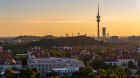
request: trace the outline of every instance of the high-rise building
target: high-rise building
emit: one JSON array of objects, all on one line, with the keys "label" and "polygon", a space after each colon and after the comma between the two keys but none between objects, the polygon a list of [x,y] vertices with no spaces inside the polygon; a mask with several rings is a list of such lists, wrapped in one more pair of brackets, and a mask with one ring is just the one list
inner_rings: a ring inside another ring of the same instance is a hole
[{"label": "high-rise building", "polygon": [[103,38],[106,38],[106,27],[103,27],[102,30],[102,34]]},{"label": "high-rise building", "polygon": [[100,21],[99,8],[99,3],[98,5],[98,12],[96,17],[97,19],[97,25],[98,23],[97,28],[98,26],[97,31],[97,37],[100,38]]}]

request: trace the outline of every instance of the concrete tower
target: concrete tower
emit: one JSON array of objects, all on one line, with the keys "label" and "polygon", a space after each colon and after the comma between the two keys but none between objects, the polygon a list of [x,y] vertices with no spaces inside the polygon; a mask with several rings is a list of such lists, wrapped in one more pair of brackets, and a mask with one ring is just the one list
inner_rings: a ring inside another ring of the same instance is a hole
[{"label": "concrete tower", "polygon": [[102,30],[102,34],[103,38],[106,38],[106,27],[103,27]]},{"label": "concrete tower", "polygon": [[98,12],[96,17],[97,19],[97,25],[98,23],[97,27],[98,25],[97,32],[97,37],[100,38],[100,21],[99,8],[99,3],[98,5]]}]

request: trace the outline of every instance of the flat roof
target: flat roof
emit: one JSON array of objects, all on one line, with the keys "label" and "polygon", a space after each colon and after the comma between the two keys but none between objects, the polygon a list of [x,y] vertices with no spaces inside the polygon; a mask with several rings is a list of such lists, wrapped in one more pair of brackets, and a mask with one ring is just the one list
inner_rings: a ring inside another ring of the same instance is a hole
[{"label": "flat roof", "polygon": [[53,68],[53,70],[79,70],[79,68],[76,68],[73,67],[69,68]]}]

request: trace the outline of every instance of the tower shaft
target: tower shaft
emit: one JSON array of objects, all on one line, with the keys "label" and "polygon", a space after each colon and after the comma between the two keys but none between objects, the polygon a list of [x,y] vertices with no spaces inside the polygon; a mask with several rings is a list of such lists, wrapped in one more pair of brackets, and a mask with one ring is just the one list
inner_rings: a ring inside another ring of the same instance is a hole
[{"label": "tower shaft", "polygon": [[98,23],[97,28],[97,37],[100,38],[100,20],[99,7],[99,3],[98,6],[98,11],[96,19],[97,17],[97,25]]},{"label": "tower shaft", "polygon": [[98,21],[98,30],[97,28],[98,34],[97,35],[99,39],[100,35],[100,23]]}]

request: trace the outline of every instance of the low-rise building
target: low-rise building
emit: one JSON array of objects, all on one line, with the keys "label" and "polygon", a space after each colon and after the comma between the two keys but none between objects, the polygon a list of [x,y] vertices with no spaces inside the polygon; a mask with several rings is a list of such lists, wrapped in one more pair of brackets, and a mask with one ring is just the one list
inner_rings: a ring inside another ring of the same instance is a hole
[{"label": "low-rise building", "polygon": [[129,62],[133,62],[133,63],[137,68],[137,62],[136,58],[129,54],[124,54],[126,55],[121,55],[110,57],[102,58],[104,62],[104,63],[113,65],[122,66],[120,67],[124,66],[122,67],[127,67],[129,63]]},{"label": "low-rise building", "polygon": [[22,63],[19,61],[14,60],[11,55],[11,51],[9,50],[4,50],[3,47],[0,47],[0,73],[2,74],[3,73],[4,75],[5,70],[10,69],[15,69],[16,70],[22,68]]},{"label": "low-rise building", "polygon": [[119,41],[119,36],[111,36],[109,41],[112,43],[118,43]]}]

